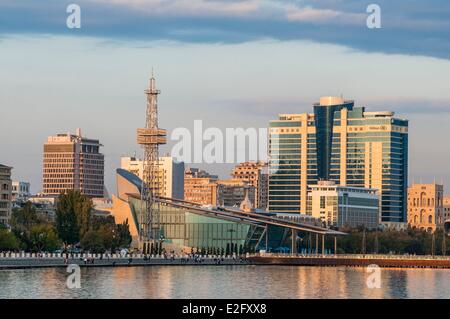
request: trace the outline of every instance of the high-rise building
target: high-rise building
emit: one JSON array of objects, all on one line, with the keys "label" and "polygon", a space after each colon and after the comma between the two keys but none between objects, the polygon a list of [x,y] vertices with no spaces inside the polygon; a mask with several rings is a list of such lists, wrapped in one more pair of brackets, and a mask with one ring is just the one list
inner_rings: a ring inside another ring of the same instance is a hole
[{"label": "high-rise building", "polygon": [[18,181],[13,181],[12,184],[12,201],[21,203],[26,202],[31,195],[30,192],[30,183],[26,182]]},{"label": "high-rise building", "polygon": [[434,232],[436,228],[441,227],[444,221],[444,204],[443,185],[434,183],[432,184],[414,184],[408,188],[408,225],[411,227]]},{"label": "high-rise building", "polygon": [[337,185],[378,189],[381,197],[381,222],[393,226],[406,222],[406,208],[408,161],[408,121],[395,117],[393,112],[366,112],[365,107],[354,107],[354,101],[348,101],[338,97],[322,97],[319,103],[314,104],[314,114],[280,114],[278,120],[269,121],[269,210],[277,212],[306,213],[308,185],[314,185],[320,180],[334,181]]},{"label": "high-rise building", "polygon": [[12,186],[11,173],[12,168],[4,165],[0,164],[0,224],[5,225],[9,225],[9,220],[10,222],[12,204],[11,197]]},{"label": "high-rise building", "polygon": [[217,181],[217,201],[220,206],[237,207],[243,202],[247,195],[253,206],[255,202],[256,192],[256,188],[251,184],[239,179],[229,179],[227,180],[221,180]]},{"label": "high-rise building", "polygon": [[48,137],[47,141],[44,145],[43,172],[43,195],[57,196],[63,192],[69,190],[77,190],[86,195],[93,198],[100,198],[104,196],[104,156],[100,151],[101,144],[98,140],[86,138],[81,135],[81,130],[77,128],[77,133],[73,135],[69,133]]},{"label": "high-rise building", "polygon": [[311,185],[308,196],[307,214],[319,219],[328,226],[342,227],[345,226],[354,227],[363,226],[370,229],[378,228],[379,223],[379,199],[378,190],[357,187],[343,186],[337,186],[334,182],[326,181],[319,181],[317,185]]},{"label": "high-rise building", "polygon": [[190,168],[185,171],[184,186],[184,200],[204,205],[217,205],[217,184],[218,176],[214,175],[211,175],[204,170],[200,170],[196,168]]},{"label": "high-rise building", "polygon": [[248,161],[243,163],[238,164],[232,171],[231,176],[235,179],[241,180],[254,186],[256,190],[255,201],[253,204],[255,208],[266,209],[267,207],[268,180],[267,163],[261,161],[255,162]]},{"label": "high-rise building", "polygon": [[[178,162],[172,157],[167,156],[165,157],[160,157],[158,164],[158,178],[153,180],[159,184],[160,186],[153,188],[158,191],[158,196],[179,199],[184,199],[184,175],[185,167],[184,162]],[[121,157],[121,168],[126,170],[134,174],[143,180],[144,168],[144,164],[142,160],[135,157]]]}]

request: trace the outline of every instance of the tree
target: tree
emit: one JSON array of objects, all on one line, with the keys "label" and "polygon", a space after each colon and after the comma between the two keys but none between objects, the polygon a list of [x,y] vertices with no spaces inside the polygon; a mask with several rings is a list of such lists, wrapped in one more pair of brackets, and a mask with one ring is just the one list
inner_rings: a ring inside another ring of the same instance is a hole
[{"label": "tree", "polygon": [[60,243],[57,235],[54,229],[51,225],[44,224],[40,224],[32,227],[30,233],[30,237],[31,249],[36,252],[49,251],[53,251],[59,247]]},{"label": "tree", "polygon": [[103,253],[105,252],[105,248],[103,240],[99,232],[93,230],[89,230],[89,231],[85,233],[80,243],[83,250],[88,251],[92,253]]},{"label": "tree", "polygon": [[93,206],[92,200],[78,191],[71,190],[59,195],[56,213],[56,225],[59,236],[65,244],[76,244],[89,231],[91,222],[91,213]]},{"label": "tree", "polygon": [[19,241],[13,233],[4,228],[0,228],[0,251],[18,250],[20,246],[20,242]]}]

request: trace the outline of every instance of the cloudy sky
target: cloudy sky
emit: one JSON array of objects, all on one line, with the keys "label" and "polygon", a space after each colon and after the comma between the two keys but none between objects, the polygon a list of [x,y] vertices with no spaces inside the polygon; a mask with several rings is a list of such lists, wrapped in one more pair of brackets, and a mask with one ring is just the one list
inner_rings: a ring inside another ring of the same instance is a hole
[{"label": "cloudy sky", "polygon": [[[106,158],[106,180],[109,191],[114,192],[114,170],[119,164],[119,156],[141,151],[135,142],[135,128],[144,125],[145,99],[143,92],[153,66],[161,93],[159,102],[161,126],[171,130],[178,127],[192,128],[194,119],[202,119],[205,127],[263,127],[279,113],[311,111],[311,105],[324,95],[342,95],[371,110],[392,110],[410,120],[410,181],[444,181],[450,185],[448,136],[450,132],[450,5],[449,0],[374,0],[370,1],[352,0],[112,0],[71,1],[51,0],[1,0],[0,8],[0,162],[14,167],[14,178],[31,181],[34,193],[41,189],[42,145],[48,135],[81,128],[84,134],[101,140]],[[66,8],[71,2],[81,6],[81,29],[68,29]],[[367,5],[377,3],[381,9],[381,29],[367,29]],[[214,165],[207,168],[223,177],[227,176],[230,166]]]}]

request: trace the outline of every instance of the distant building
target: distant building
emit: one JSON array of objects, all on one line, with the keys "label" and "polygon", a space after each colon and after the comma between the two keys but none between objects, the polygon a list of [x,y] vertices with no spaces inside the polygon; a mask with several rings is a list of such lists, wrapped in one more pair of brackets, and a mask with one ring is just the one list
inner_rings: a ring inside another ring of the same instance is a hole
[{"label": "distant building", "polygon": [[223,206],[227,206],[231,207],[235,206],[239,207],[246,197],[246,193],[248,194],[248,198],[254,206],[256,195],[256,187],[251,184],[239,179],[229,179],[227,180],[221,180],[217,181],[217,197],[218,205]]},{"label": "distant building", "polygon": [[411,227],[434,232],[437,228],[442,226],[444,221],[444,204],[443,185],[434,183],[432,184],[414,184],[408,188],[408,225]]},{"label": "distant building", "polygon": [[32,203],[38,214],[45,217],[47,220],[52,222],[55,221],[56,215],[57,196],[48,196],[40,194],[37,195],[31,195],[28,199],[28,201]]},{"label": "distant building", "polygon": [[26,182],[17,181],[13,181],[12,184],[12,201],[15,202],[26,202],[31,195],[30,192],[30,183]]},{"label": "distant building", "polygon": [[365,226],[366,228],[373,229],[377,228],[380,222],[380,218],[379,213],[380,209],[379,204],[379,195],[377,190],[373,189],[345,186],[337,186],[334,182],[326,181],[319,181],[317,185],[310,185],[310,190],[308,194],[307,214],[315,218],[320,219],[329,226],[342,227],[347,226],[352,227]]},{"label": "distant building", "polygon": [[101,144],[98,140],[82,137],[80,129],[77,129],[77,133],[73,135],[69,133],[48,137],[47,141],[44,145],[43,172],[43,194],[46,195],[56,196],[68,190],[78,190],[83,194],[93,198],[99,198],[104,197],[104,156],[100,151]]},{"label": "distant building", "polygon": [[185,171],[184,180],[184,200],[204,205],[217,205],[217,185],[218,175],[211,175],[205,171],[194,168],[190,168]]},{"label": "distant building", "polygon": [[[184,162],[178,162],[172,157],[167,156],[159,158],[159,177],[158,179],[159,187],[156,188],[160,191],[159,196],[180,199],[184,199],[184,175],[185,167]],[[130,172],[143,179],[144,165],[143,160],[132,157],[121,157],[121,168]]]},{"label": "distant building", "polygon": [[12,196],[11,194],[12,190],[12,186],[11,173],[12,167],[10,167],[0,164],[0,224],[5,225],[9,225],[11,215],[12,203]]},{"label": "distant building", "polygon": [[443,204],[443,208],[444,212],[443,211],[444,217],[444,221],[449,220],[450,220],[450,196],[444,196]]},{"label": "distant building", "polygon": [[254,186],[256,190],[255,202],[253,204],[255,208],[266,209],[267,207],[268,183],[268,178],[267,163],[261,161],[255,162],[248,161],[238,164],[232,171],[231,175],[234,179],[238,179],[250,184]]},{"label": "distant building", "polygon": [[277,120],[270,121],[269,128],[269,210],[273,212],[302,213],[306,212],[308,185],[315,185],[320,180],[332,180],[338,185],[378,189],[381,197],[381,222],[391,228],[406,224],[406,206],[408,165],[408,120],[396,117],[393,112],[367,112],[365,107],[355,107],[353,100],[345,100],[340,97],[323,97],[313,107],[315,113],[291,114],[280,114]]}]

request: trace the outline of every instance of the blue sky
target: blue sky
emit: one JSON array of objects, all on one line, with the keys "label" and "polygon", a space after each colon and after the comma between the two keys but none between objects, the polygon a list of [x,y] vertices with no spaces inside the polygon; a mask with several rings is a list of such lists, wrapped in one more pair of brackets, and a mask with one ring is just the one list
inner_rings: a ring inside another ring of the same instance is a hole
[{"label": "blue sky", "polygon": [[[32,181],[32,191],[40,191],[41,177],[42,144],[49,135],[81,127],[86,135],[100,139],[105,146],[107,187],[114,193],[114,168],[118,166],[120,155],[141,151],[135,144],[135,128],[143,125],[145,105],[143,90],[152,67],[156,70],[160,90],[160,123],[164,128],[191,127],[195,119],[204,119],[204,126],[224,127],[263,127],[279,113],[311,111],[311,105],[322,95],[343,95],[370,109],[389,109],[410,120],[410,178],[419,181],[445,180],[449,184],[447,137],[450,114],[450,3],[446,1],[355,1],[351,0],[295,1],[248,0],[238,1],[179,0],[17,1],[3,0],[0,4],[0,135],[10,137],[1,141],[0,162],[14,166],[14,178]],[[367,4],[375,2],[382,8],[382,29],[371,30],[365,26]],[[70,2],[79,4],[82,11],[82,28],[76,30],[66,28],[66,7]],[[207,168],[225,177],[230,166],[216,166]]]}]

